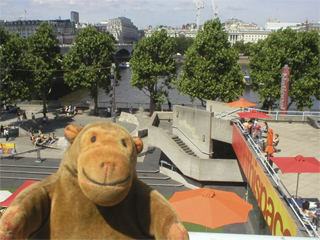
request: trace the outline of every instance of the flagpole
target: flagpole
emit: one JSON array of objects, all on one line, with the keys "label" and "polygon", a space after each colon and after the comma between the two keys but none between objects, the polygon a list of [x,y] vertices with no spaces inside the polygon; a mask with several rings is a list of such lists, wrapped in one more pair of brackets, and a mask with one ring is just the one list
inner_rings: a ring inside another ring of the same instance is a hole
[{"label": "flagpole", "polygon": [[296,192],[296,198],[298,198],[298,189],[299,181],[299,177],[300,173],[298,173],[297,178]]}]

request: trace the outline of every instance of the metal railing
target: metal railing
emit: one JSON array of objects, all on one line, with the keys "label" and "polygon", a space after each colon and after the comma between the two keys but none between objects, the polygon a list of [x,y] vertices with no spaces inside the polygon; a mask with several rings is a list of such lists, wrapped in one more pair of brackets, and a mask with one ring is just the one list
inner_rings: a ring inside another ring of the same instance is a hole
[{"label": "metal railing", "polygon": [[201,149],[199,149],[201,148],[197,146],[197,144],[192,141],[179,127],[172,125],[171,127],[179,130],[187,139],[189,141],[202,153],[207,155],[211,155],[215,152],[206,152]]},{"label": "metal railing", "polygon": [[289,206],[292,210],[295,215],[310,237],[314,237],[310,231],[307,226],[308,224],[314,233],[314,236],[320,238],[320,237],[312,223],[307,220],[306,219],[307,225],[300,216],[300,210],[298,213],[296,209],[300,209],[299,205],[298,205],[293,196],[286,187],[284,183],[282,181],[269,163],[267,158],[263,155],[266,154],[262,152],[260,148],[252,138],[246,131],[244,127],[239,120],[233,123],[235,123],[247,140],[249,145],[257,155],[257,158],[263,166],[267,172],[268,175],[270,176],[278,191],[281,195],[286,201]]}]

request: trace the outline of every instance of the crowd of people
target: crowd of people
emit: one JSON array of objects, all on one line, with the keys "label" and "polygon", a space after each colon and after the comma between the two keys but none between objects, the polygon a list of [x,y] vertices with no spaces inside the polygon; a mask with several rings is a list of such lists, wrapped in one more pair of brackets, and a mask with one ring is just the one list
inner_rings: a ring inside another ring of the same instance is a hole
[{"label": "crowd of people", "polygon": [[34,133],[35,132],[31,130],[30,133],[30,139],[33,143],[34,147],[39,146],[50,146],[59,139],[53,134],[55,133],[48,133],[47,137],[43,134],[41,130],[38,130],[38,132],[36,136]]},{"label": "crowd of people", "polygon": [[64,113],[67,115],[73,115],[77,114],[77,107],[75,106],[68,105],[70,106],[65,106],[63,110],[63,114]]},{"label": "crowd of people", "polygon": [[[258,121],[258,119],[250,119],[244,120],[246,119],[240,119],[241,123],[242,123],[247,134],[249,134],[252,138],[260,140],[262,139],[263,134],[267,134],[269,128],[268,124],[265,120],[261,125]],[[280,139],[279,134],[276,133],[274,136],[273,141],[273,146],[275,147],[279,145]]]}]

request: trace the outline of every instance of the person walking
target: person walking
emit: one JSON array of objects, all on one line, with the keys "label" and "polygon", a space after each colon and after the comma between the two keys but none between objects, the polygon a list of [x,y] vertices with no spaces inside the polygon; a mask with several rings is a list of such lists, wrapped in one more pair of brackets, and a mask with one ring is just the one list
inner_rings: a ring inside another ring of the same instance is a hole
[{"label": "person walking", "polygon": [[3,137],[4,133],[4,128],[2,124],[0,127],[0,137]]},{"label": "person walking", "polygon": [[10,132],[8,127],[4,130],[4,135],[7,142],[9,139]]}]

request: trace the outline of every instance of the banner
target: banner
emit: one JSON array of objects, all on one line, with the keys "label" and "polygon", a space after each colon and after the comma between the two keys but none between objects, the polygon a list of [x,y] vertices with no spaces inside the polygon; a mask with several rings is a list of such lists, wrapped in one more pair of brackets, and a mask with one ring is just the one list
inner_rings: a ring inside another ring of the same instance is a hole
[{"label": "banner", "polygon": [[242,134],[234,123],[233,130],[233,138],[232,145],[235,152],[245,175],[256,199],[266,222],[272,234],[278,236],[297,236],[297,228],[286,208],[281,200],[278,195],[279,195],[275,189],[275,188],[270,182],[260,165],[258,161],[252,152]]},{"label": "banner", "polygon": [[286,64],[282,69],[282,73],[281,90],[280,108],[280,111],[284,111],[285,112],[280,112],[280,114],[287,114],[286,112],[288,108],[288,98],[289,86],[290,68]]}]

